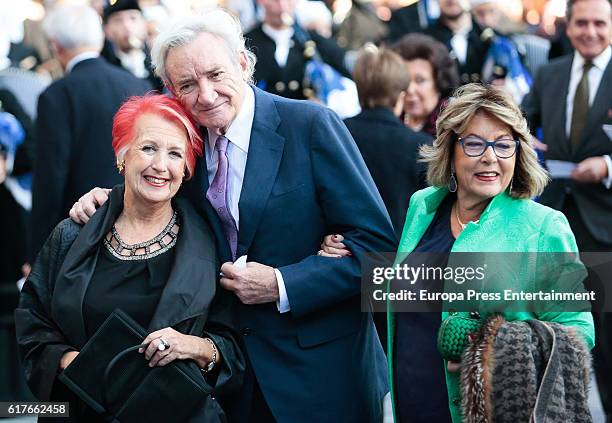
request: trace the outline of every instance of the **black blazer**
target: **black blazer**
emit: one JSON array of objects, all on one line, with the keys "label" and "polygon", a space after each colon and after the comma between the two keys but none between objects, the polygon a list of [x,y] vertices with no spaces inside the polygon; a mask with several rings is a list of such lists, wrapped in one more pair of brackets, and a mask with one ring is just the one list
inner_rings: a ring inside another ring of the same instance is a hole
[{"label": "black blazer", "polygon": [[[285,67],[280,68],[274,57],[276,45],[273,39],[263,32],[261,24],[245,35],[250,49],[258,56],[254,76],[258,87],[271,93],[294,99],[305,99],[309,97],[303,90],[313,88],[304,84],[305,70],[306,64],[310,59],[304,45],[294,36],[292,40],[293,44],[289,51]],[[322,59],[329,65],[346,77],[351,78],[350,72],[344,66],[345,51],[337,45],[335,41],[324,37],[313,31],[308,31],[308,36],[315,42]]]},{"label": "black blazer", "polygon": [[[589,157],[608,155],[612,154],[612,142],[604,132],[603,125],[612,125],[612,60],[608,64],[603,75],[594,100],[588,112],[581,143],[573,149],[566,135],[566,102],[558,100],[567,98],[573,55],[569,55],[555,60],[540,68],[531,91],[523,101],[522,107],[532,130],[541,127],[543,132],[543,142],[549,147],[544,157],[548,159],[569,161],[577,163]],[[540,198],[542,203],[559,210],[563,207],[566,195],[572,194],[581,216],[590,234],[597,240],[606,244],[612,245],[612,190],[607,190],[602,183],[588,184],[578,183],[570,179],[553,179]]]},{"label": "black blazer", "polygon": [[[164,86],[163,82],[155,74],[152,65],[152,61],[149,48],[145,42],[142,50],[145,54],[144,63],[144,68],[148,71],[148,76],[143,79],[149,82],[154,89],[160,92],[163,92]],[[120,59],[117,57],[114,44],[106,38],[100,55],[109,63],[122,69],[125,69],[122,64]]]},{"label": "black blazer", "polygon": [[454,53],[450,42],[454,34],[452,30],[445,26],[439,19],[423,31],[427,35],[431,36],[445,45],[456,62],[458,67],[461,81],[462,84],[473,82],[479,82],[481,79],[482,68],[489,48],[489,43],[481,40],[481,30],[475,22],[472,22],[473,28],[468,34],[468,44],[465,64],[460,64]]},{"label": "black blazer", "polygon": [[[22,291],[18,308],[15,312],[17,339],[27,382],[40,401],[62,401],[64,392],[62,383],[55,383],[61,357],[68,350],[80,350],[87,341],[82,306],[87,287],[95,268],[102,239],[109,231],[123,209],[123,185],[114,188],[108,202],[103,205],[82,228],[69,219],[63,220],[54,230],[39,254]],[[178,199],[172,202],[181,219],[181,228],[177,242],[173,267],[156,310],[148,328],[150,332],[169,326],[183,333],[213,338],[222,358],[217,378],[206,379],[220,397],[241,385],[245,360],[235,339],[231,306],[233,299],[226,290],[220,289],[217,280],[219,261],[216,254],[215,239],[209,227],[186,200]],[[215,399],[208,398],[202,409],[216,410]],[[203,413],[193,417],[205,421],[218,421]]]},{"label": "black blazer", "polygon": [[414,192],[425,187],[424,165],[417,163],[419,146],[430,142],[431,138],[425,134],[415,132],[404,125],[388,108],[382,108],[365,109],[358,115],[344,121],[355,140],[390,215],[398,240],[403,229],[410,199]]},{"label": "black blazer", "polygon": [[404,35],[415,32],[420,32],[429,26],[428,18],[425,3],[421,1],[418,1],[407,6],[394,10],[387,25],[389,29],[388,41],[395,42],[401,39]]},{"label": "black blazer", "polygon": [[150,90],[150,85],[127,72],[109,64],[102,58],[84,60],[79,63],[63,78],[53,83],[39,96],[38,115],[35,127],[35,161],[32,193],[33,197],[31,259],[35,256],[57,223],[66,217],[73,203],[96,186],[107,187],[122,183],[122,177],[117,173],[114,153],[111,144],[112,119],[121,104],[130,96],[141,95]]}]

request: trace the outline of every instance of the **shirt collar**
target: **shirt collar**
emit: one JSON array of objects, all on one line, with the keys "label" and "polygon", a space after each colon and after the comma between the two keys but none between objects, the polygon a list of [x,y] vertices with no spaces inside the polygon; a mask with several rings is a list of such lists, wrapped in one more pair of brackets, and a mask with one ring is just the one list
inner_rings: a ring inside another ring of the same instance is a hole
[{"label": "shirt collar", "polygon": [[[600,70],[603,71],[605,70],[612,56],[612,49],[609,45],[603,52],[592,60],[593,65]],[[572,73],[582,71],[585,61],[583,57],[576,50],[574,53],[574,59],[572,65]]]},{"label": "shirt collar", "polygon": [[[247,86],[245,90],[245,95],[238,113],[236,117],[229,127],[225,134],[226,138],[233,144],[245,153],[248,153],[251,130],[254,118],[255,110],[255,98],[253,90],[251,86]],[[209,148],[213,151],[218,135],[207,128]]]},{"label": "shirt collar", "polygon": [[68,73],[79,63],[85,60],[99,57],[99,52],[90,51],[86,51],[86,52],[81,53],[72,58],[67,64],[66,67],[66,73]]},{"label": "shirt collar", "polygon": [[294,34],[294,30],[293,27],[289,27],[281,29],[276,29],[264,23],[262,26],[262,31],[277,43],[284,40],[288,40],[292,38]]}]

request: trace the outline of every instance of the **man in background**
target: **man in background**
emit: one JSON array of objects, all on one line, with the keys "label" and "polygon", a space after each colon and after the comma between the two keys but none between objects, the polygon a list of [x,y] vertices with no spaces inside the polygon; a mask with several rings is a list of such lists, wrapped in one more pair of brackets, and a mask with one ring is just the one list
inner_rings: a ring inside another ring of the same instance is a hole
[{"label": "man in background", "polygon": [[481,74],[488,47],[486,42],[481,39],[481,30],[471,17],[469,0],[439,0],[440,17],[427,28],[423,32],[443,43],[449,49],[451,56],[457,61],[462,84],[481,81]]},{"label": "man in background", "polygon": [[[612,71],[610,42],[612,38],[612,8],[610,0],[569,0],[567,10],[567,34],[575,50],[574,54],[558,58],[540,69],[530,93],[523,102],[523,107],[532,129],[542,128],[546,160],[558,160],[573,163],[575,167],[570,175],[552,174],[553,179],[541,196],[541,203],[562,211],[567,217],[581,252],[612,252],[612,145],[610,129],[612,122]],[[612,421],[612,327],[609,313],[596,313],[595,317],[596,331],[596,346],[594,350],[594,366],[601,398],[608,421]]]},{"label": "man in background", "polygon": [[101,54],[109,63],[124,68],[140,79],[148,80],[155,89],[162,91],[163,83],[155,76],[151,66],[151,60],[149,48],[146,43],[147,33],[147,24],[137,0],[118,0],[113,3],[104,7],[103,16],[103,24],[106,40]]},{"label": "man in background", "polygon": [[344,65],[345,51],[338,46],[334,40],[322,36],[315,31],[308,31],[295,24],[295,18],[296,0],[258,0],[258,4],[264,9],[265,17],[263,22],[245,35],[247,42],[258,58],[254,76],[258,87],[271,93],[294,99],[306,99],[315,97],[314,87],[305,81],[307,64],[318,53],[323,61],[328,64],[345,77],[350,78],[350,73]]}]

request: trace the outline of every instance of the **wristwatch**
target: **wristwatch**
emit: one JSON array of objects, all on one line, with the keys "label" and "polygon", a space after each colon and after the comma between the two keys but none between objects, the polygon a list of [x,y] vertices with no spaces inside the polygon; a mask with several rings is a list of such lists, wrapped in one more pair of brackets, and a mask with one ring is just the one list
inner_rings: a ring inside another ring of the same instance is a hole
[{"label": "wristwatch", "polygon": [[213,351],[213,355],[211,361],[205,365],[205,367],[200,369],[202,372],[207,373],[211,372],[215,367],[216,366],[217,356],[217,350],[216,346],[213,341],[209,338],[204,338],[204,341],[206,341],[210,344]]}]

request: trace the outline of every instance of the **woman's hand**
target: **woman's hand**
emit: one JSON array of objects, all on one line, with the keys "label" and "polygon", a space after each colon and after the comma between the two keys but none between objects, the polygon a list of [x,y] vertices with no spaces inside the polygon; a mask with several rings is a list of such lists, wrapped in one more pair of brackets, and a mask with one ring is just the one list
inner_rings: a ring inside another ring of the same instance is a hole
[{"label": "woman's hand", "polygon": [[[209,342],[200,337],[183,334],[169,327],[153,332],[146,337],[142,344],[148,344],[147,349],[140,348],[139,352],[144,354],[146,360],[149,360],[149,367],[160,366],[164,366],[177,359],[181,360],[190,359],[194,360],[200,368],[204,368],[212,361],[214,353],[212,346]],[[160,351],[159,346],[165,342],[169,347]],[[220,361],[220,353],[217,349],[216,364]]]},{"label": "woman's hand", "polygon": [[65,353],[64,353],[61,359],[60,360],[60,369],[63,370],[68,367],[71,363],[77,356],[80,353],[77,351],[69,351]]},{"label": "woman's hand", "polygon": [[454,373],[455,372],[459,372],[461,368],[461,363],[450,361],[448,361],[447,364],[447,368],[448,372]]},{"label": "woman's hand", "polygon": [[326,257],[340,258],[343,257],[352,256],[352,254],[342,242],[344,239],[343,235],[336,234],[334,235],[329,235],[325,236],[323,241],[321,245],[321,250],[319,250],[318,255]]}]

